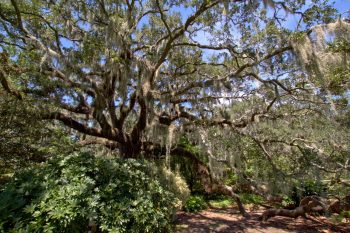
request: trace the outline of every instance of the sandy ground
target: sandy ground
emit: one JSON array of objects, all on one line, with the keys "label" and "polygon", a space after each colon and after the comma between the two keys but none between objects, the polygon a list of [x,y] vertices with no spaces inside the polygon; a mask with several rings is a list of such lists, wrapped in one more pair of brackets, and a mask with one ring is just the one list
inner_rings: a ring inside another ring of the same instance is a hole
[{"label": "sandy ground", "polygon": [[227,209],[211,209],[195,214],[180,212],[177,214],[176,227],[176,233],[212,233],[216,232],[229,233],[235,232],[240,233],[242,232],[247,233],[284,233],[288,232],[293,233],[311,233],[315,232],[324,233],[339,232],[350,233],[350,224],[344,223],[338,224],[334,224],[324,217],[309,217],[309,219],[299,218],[295,219],[283,217],[275,217],[270,219],[266,222],[262,222],[258,220],[259,216],[262,214],[262,210],[251,212],[251,219],[245,219],[241,217],[236,209],[232,208]]}]

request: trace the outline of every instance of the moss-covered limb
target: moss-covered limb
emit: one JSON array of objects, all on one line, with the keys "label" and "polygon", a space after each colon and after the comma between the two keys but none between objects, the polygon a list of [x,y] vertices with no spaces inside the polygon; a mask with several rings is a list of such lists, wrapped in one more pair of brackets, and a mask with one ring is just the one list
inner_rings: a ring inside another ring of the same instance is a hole
[{"label": "moss-covered limb", "polygon": [[262,222],[263,221],[267,221],[269,218],[277,216],[283,216],[287,217],[296,218],[300,216],[305,217],[306,217],[306,206],[300,206],[293,210],[281,209],[269,209],[265,211],[261,217]]},{"label": "moss-covered limb", "polygon": [[219,188],[219,190],[223,193],[228,195],[234,199],[237,204],[238,207],[240,212],[244,217],[249,218],[250,216],[246,211],[242,202],[239,196],[233,191],[232,187],[225,185],[220,185]]},{"label": "moss-covered limb", "polygon": [[234,199],[238,206],[239,210],[242,215],[248,219],[249,215],[246,211],[242,202],[240,198],[234,191],[232,187],[225,185],[212,177],[209,167],[203,162],[199,159],[197,158],[195,154],[181,147],[177,147],[171,151],[171,154],[174,155],[179,156],[183,156],[191,159],[195,163],[194,168],[197,172],[197,174],[203,185],[205,189],[205,191],[209,193],[218,192],[228,195]]},{"label": "moss-covered limb", "polygon": [[262,221],[267,221],[269,218],[277,216],[282,216],[287,217],[296,218],[300,216],[306,218],[306,214],[313,213],[321,212],[325,212],[327,208],[325,204],[321,201],[319,197],[315,196],[310,196],[303,198],[300,202],[300,206],[292,210],[286,209],[274,209],[274,208],[266,210],[262,215],[261,218]]}]

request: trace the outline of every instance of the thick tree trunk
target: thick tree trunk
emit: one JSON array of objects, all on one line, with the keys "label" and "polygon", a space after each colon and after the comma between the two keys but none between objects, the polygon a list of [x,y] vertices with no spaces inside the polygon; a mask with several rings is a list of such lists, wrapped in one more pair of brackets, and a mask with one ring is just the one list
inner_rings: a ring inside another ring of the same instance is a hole
[{"label": "thick tree trunk", "polygon": [[127,158],[136,158],[140,156],[141,152],[141,143],[137,143],[127,142],[123,144],[120,144],[119,151],[122,157]]}]

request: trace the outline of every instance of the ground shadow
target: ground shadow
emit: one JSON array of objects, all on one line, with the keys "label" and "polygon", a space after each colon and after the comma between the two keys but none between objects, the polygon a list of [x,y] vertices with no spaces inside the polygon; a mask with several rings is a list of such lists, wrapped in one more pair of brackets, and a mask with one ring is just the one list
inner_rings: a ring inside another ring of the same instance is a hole
[{"label": "ground shadow", "polygon": [[301,218],[294,219],[285,217],[275,217],[265,222],[261,222],[259,218],[263,211],[250,212],[251,218],[247,219],[240,217],[237,213],[237,209],[233,208],[227,208],[225,209],[212,209],[195,214],[180,212],[177,215],[176,226],[176,233],[200,233],[223,232],[221,233],[236,232],[253,233],[257,232],[282,233],[286,232],[305,233],[314,233],[337,232],[345,233],[350,232],[350,224],[335,224],[323,217],[319,217],[317,218],[311,217],[307,219]]}]

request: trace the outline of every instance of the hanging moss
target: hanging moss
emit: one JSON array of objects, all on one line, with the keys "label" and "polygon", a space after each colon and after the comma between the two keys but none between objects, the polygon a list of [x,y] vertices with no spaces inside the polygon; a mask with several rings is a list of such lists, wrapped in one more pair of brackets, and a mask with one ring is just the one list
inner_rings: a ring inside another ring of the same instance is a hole
[{"label": "hanging moss", "polygon": [[296,56],[304,70],[308,72],[313,79],[323,86],[327,85],[327,80],[326,78],[329,73],[331,68],[341,65],[349,66],[350,62],[349,57],[348,59],[349,54],[347,50],[335,52],[329,49],[331,45],[335,40],[350,41],[350,24],[341,20],[335,21],[337,22],[322,25],[318,25],[312,28],[311,32],[306,36],[297,36],[292,39],[292,45]]}]

